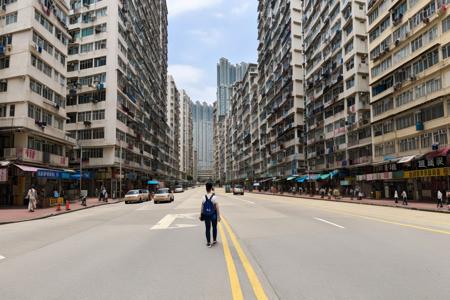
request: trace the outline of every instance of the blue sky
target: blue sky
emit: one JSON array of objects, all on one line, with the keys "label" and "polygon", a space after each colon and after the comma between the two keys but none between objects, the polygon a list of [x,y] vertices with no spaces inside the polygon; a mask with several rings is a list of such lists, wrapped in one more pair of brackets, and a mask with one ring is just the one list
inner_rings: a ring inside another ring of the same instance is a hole
[{"label": "blue sky", "polygon": [[205,101],[212,104],[216,99],[216,65],[220,57],[226,57],[233,63],[242,62],[257,62],[257,0],[167,0],[169,12],[169,73],[173,75],[179,89],[185,89],[193,101]]}]

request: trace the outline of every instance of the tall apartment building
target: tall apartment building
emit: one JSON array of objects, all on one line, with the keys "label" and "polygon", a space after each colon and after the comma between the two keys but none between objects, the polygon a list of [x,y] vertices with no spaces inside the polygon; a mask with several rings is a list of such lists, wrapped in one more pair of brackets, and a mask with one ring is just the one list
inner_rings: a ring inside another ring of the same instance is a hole
[{"label": "tall apartment building", "polygon": [[224,150],[225,147],[224,142],[225,119],[229,113],[231,108],[230,102],[233,94],[233,85],[237,82],[242,80],[248,68],[249,64],[244,62],[235,65],[230,63],[228,59],[222,57],[217,65],[217,101],[216,103],[217,107],[214,114],[214,125],[213,123],[215,145],[214,152],[215,176],[216,180],[223,183],[225,180],[225,174],[226,174]]},{"label": "tall apartment building", "polygon": [[383,192],[384,196],[392,195],[394,187],[407,190],[408,194],[415,199],[432,199],[437,189],[448,190],[448,175],[443,167],[448,166],[446,159],[448,150],[450,116],[450,100],[448,96],[450,92],[450,30],[449,1],[433,0],[408,0],[394,1],[383,0],[368,2],[368,22],[370,65],[370,75],[373,139],[373,158],[378,167],[374,168],[375,173],[386,172],[386,176],[379,178],[370,174],[363,178]]},{"label": "tall apartment building", "polygon": [[306,66],[305,81],[306,90],[307,160],[310,171],[320,173],[344,169],[357,173],[360,167],[370,164],[372,160],[372,153],[369,98],[366,17],[367,6],[365,1],[341,1],[337,0],[325,1],[315,1],[309,0],[304,2],[303,30],[304,34],[304,50]]},{"label": "tall apartment building", "polygon": [[71,162],[75,168],[82,162],[84,171],[91,175],[91,180],[85,180],[85,187],[91,192],[103,184],[114,193],[119,190],[117,183],[122,180],[123,190],[137,186],[143,186],[147,179],[154,178],[161,180],[170,179],[170,148],[169,129],[167,122],[167,8],[164,0],[153,1],[147,0],[137,2],[118,0],[103,1],[97,0],[71,0],[69,30],[71,37],[69,44],[67,69],[68,73],[67,126],[70,136],[77,140],[78,148],[71,158]]},{"label": "tall apartment building", "polygon": [[25,192],[32,183],[43,187],[49,179],[56,179],[46,170],[51,168],[58,177],[57,170],[69,168],[67,154],[74,144],[74,140],[66,136],[65,131],[66,103],[65,99],[66,89],[66,68],[68,35],[67,27],[69,8],[65,2],[60,0],[50,1],[23,0],[19,1],[2,1],[0,27],[0,158],[3,162],[0,167],[0,201],[6,205],[22,205]]},{"label": "tall apartment building", "polygon": [[197,154],[197,166],[195,167],[197,174],[197,180],[208,180],[214,178],[214,173],[213,169],[214,165],[213,156],[213,122],[213,107],[205,102],[201,103],[198,101],[192,106],[193,132],[193,147]]},{"label": "tall apartment building", "polygon": [[232,162],[233,164],[231,176],[233,182],[253,182],[258,169],[254,167],[258,165],[259,143],[258,124],[254,117],[255,107],[252,106],[257,104],[258,97],[257,78],[257,64],[250,64],[242,80],[235,83],[233,90],[233,94],[231,102],[231,111],[227,118],[231,118],[231,140]]},{"label": "tall apartment building", "polygon": [[167,88],[168,89],[167,96],[167,120],[169,128],[169,178],[173,180],[181,179],[180,153],[181,149],[180,146],[181,126],[180,128],[181,116],[181,112],[180,108],[181,96],[180,92],[177,87],[173,76],[169,75]]},{"label": "tall apartment building", "polygon": [[258,54],[259,91],[261,99],[259,103],[260,119],[260,136],[261,150],[264,157],[265,168],[264,177],[285,176],[300,174],[305,168],[304,146],[303,142],[304,130],[304,90],[303,86],[304,76],[302,48],[302,5],[301,1],[277,0],[260,0],[258,8],[258,37],[259,41]]},{"label": "tall apartment building", "polygon": [[179,146],[180,144],[180,168],[181,174],[183,179],[187,180],[193,177],[193,131],[192,108],[192,102],[189,96],[186,91],[182,89],[180,93],[180,129],[181,127]]}]

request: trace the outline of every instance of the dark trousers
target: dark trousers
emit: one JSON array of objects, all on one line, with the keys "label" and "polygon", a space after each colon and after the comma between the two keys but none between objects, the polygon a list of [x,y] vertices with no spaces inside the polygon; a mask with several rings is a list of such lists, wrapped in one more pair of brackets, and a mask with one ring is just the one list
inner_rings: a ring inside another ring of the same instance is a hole
[{"label": "dark trousers", "polygon": [[404,205],[408,205],[408,202],[406,197],[403,198],[403,203],[402,204]]},{"label": "dark trousers", "polygon": [[438,207],[443,207],[443,200],[442,199],[438,199],[437,206]]},{"label": "dark trousers", "polygon": [[205,216],[204,218],[205,226],[206,232],[205,230],[206,235],[207,243],[210,243],[211,241],[211,226],[212,224],[213,237],[213,241],[216,241],[217,239],[217,217],[215,216],[209,216],[211,217]]}]

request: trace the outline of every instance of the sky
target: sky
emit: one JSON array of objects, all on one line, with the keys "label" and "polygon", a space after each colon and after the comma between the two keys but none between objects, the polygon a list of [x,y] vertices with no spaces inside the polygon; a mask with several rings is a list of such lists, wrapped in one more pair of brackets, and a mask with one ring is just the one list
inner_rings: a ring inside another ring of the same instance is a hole
[{"label": "sky", "polygon": [[185,89],[193,101],[206,102],[212,104],[216,99],[216,65],[221,57],[228,58],[231,63],[248,62],[256,63],[257,57],[257,0],[167,0],[169,15],[169,74],[174,75],[178,90]]}]

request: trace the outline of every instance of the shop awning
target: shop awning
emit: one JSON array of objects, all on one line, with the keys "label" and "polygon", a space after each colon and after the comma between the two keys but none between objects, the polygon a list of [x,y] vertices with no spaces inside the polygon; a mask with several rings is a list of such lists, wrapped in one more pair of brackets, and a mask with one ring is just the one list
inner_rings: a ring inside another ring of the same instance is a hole
[{"label": "shop awning", "polygon": [[307,177],[302,176],[304,177],[300,177],[296,179],[296,182],[301,183],[305,182],[306,178]]},{"label": "shop awning", "polygon": [[450,147],[446,147],[441,149],[427,153],[425,156],[426,159],[431,159],[437,157],[447,156],[449,151],[450,151]]},{"label": "shop awning", "polygon": [[328,174],[320,174],[319,177],[320,180],[325,180],[329,178],[330,178],[331,174],[330,176],[330,173],[326,173]]},{"label": "shop awning", "polygon": [[416,156],[414,155],[410,156],[407,156],[400,158],[401,159],[397,162],[402,164],[404,163],[408,163],[412,161]]},{"label": "shop awning", "polygon": [[36,172],[40,169],[39,168],[27,166],[15,164],[15,166],[22,170],[22,171],[27,172]]},{"label": "shop awning", "polygon": [[293,175],[295,176],[291,176],[287,177],[287,181],[290,181],[298,177],[297,175]]},{"label": "shop awning", "polygon": [[340,173],[340,171],[338,170],[334,170],[331,172],[330,173],[331,178],[332,178]]},{"label": "shop awning", "polygon": [[149,185],[159,185],[159,181],[155,180],[150,180],[146,183]]},{"label": "shop awning", "polygon": [[0,161],[0,167],[5,167],[9,166],[10,162],[11,161]]},{"label": "shop awning", "polygon": [[273,178],[266,178],[268,179],[261,180],[260,183],[265,183],[265,182],[273,180]]}]

